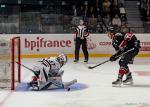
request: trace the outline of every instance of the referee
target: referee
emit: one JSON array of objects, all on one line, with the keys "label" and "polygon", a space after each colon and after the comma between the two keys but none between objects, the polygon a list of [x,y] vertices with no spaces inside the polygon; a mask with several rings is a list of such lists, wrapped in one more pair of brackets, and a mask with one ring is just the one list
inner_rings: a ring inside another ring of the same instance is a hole
[{"label": "referee", "polygon": [[84,58],[85,58],[84,62],[88,62],[89,54],[88,56],[87,43],[87,38],[89,34],[87,27],[84,25],[84,21],[82,19],[81,21],[80,19],[79,24],[76,28],[76,30],[74,39],[75,43],[75,58],[74,62],[78,62],[79,60],[79,55],[80,47],[82,44],[82,49],[84,54]]}]

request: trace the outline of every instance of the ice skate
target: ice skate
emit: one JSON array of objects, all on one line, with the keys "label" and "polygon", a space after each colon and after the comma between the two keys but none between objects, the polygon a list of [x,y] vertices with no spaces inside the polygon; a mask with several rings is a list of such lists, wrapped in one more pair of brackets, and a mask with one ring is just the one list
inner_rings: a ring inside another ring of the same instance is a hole
[{"label": "ice skate", "polygon": [[119,79],[119,77],[116,81],[112,82],[112,86],[115,87],[120,87],[122,83],[122,79]]},{"label": "ice skate", "polygon": [[133,80],[131,72],[130,72],[126,74],[128,75],[127,76],[125,80],[123,80],[123,84],[126,85],[132,85],[133,84]]},{"label": "ice skate", "polygon": [[84,62],[87,63],[88,61],[88,59],[85,59]]},{"label": "ice skate", "polygon": [[78,63],[79,60],[75,59],[74,62],[77,63]]},{"label": "ice skate", "polygon": [[116,81],[112,82],[112,86],[115,87],[120,87],[122,83],[122,79],[123,75],[119,74],[118,75],[118,79]]}]

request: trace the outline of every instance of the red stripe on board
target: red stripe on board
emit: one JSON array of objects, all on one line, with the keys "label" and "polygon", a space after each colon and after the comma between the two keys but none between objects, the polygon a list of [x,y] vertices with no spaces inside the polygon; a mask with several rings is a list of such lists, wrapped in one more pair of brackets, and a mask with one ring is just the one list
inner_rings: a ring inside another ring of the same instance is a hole
[{"label": "red stripe on board", "polygon": [[134,72],[140,76],[150,76],[150,71],[136,71]]}]

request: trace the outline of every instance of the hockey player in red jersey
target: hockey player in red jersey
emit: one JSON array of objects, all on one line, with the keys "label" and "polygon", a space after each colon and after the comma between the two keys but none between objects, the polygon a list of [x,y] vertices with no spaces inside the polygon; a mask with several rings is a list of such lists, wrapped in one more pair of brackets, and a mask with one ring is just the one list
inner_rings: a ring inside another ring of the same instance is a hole
[{"label": "hockey player in red jersey", "polygon": [[[116,54],[115,54],[110,57],[110,61],[115,61],[119,58],[118,56],[125,52],[127,53],[123,55],[124,56],[119,56],[121,57],[119,61],[120,69],[119,67],[118,77],[116,81],[112,82],[113,87],[114,86],[119,85],[119,87],[122,83],[126,85],[133,84],[133,81],[132,74],[129,69],[128,65],[130,61],[133,61],[133,58],[138,54],[140,47],[140,42],[133,33],[129,32],[122,34],[124,33],[120,33],[116,32],[115,31],[113,27],[111,27],[110,26],[108,35],[112,40],[112,44],[116,51]],[[122,80],[124,75],[126,75],[126,79],[124,80]],[[130,49],[134,49],[133,50],[128,52],[126,51],[130,50]]]}]

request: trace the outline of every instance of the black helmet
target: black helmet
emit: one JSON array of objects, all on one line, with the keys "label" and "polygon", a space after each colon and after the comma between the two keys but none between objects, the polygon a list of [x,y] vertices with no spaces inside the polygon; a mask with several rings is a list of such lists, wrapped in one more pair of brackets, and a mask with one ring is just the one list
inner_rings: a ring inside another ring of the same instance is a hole
[{"label": "black helmet", "polygon": [[116,33],[120,32],[120,28],[116,26],[112,26],[108,28],[108,32],[112,33]]},{"label": "black helmet", "polygon": [[110,27],[108,27],[108,32],[113,33],[114,33],[114,27],[112,26]]}]

